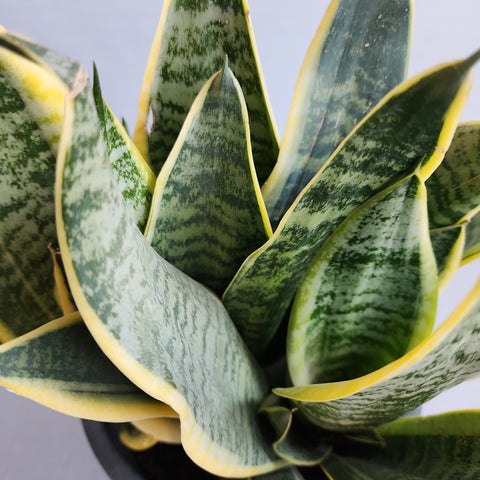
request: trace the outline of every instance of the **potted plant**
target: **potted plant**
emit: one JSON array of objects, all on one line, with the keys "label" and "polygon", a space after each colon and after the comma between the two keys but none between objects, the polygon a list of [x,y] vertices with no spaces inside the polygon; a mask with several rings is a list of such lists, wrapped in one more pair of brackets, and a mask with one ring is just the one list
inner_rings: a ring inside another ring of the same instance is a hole
[{"label": "potted plant", "polygon": [[479,123],[458,124],[478,53],[405,80],[411,32],[411,1],[400,0],[388,2],[332,1],[303,63],[281,149],[261,73],[246,1],[165,2],[145,76],[133,139],[105,103],[96,71],[91,85],[80,64],[12,32],[1,32],[0,54],[2,98],[2,295],[0,377],[5,386],[61,412],[95,421],[126,423],[122,441],[131,446],[180,439],[183,449],[198,466],[216,477],[312,478],[392,478],[475,477],[478,473],[480,419],[478,411],[457,412],[437,417],[398,419],[438,393],[479,373],[479,283],[445,322],[432,333],[438,293],[459,267],[478,256],[478,197]]}]

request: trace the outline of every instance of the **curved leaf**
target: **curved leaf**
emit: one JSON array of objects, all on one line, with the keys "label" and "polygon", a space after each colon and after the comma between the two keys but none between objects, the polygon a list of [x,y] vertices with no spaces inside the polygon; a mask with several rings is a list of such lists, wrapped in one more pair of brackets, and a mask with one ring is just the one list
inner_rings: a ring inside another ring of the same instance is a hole
[{"label": "curved leaf", "polygon": [[57,222],[60,245],[67,275],[76,303],[86,323],[102,349],[124,374],[151,396],[165,402],[178,412],[181,422],[183,446],[188,454],[205,469],[219,475],[248,475],[260,474],[282,466],[263,436],[257,421],[256,410],[267,389],[262,373],[248,352],[223,306],[213,294],[162,259],[150,246],[135,225],[120,194],[116,191],[111,169],[103,167],[106,151],[90,91],[79,86],[67,101],[65,128],[57,167]]},{"label": "curved leaf", "polygon": [[336,0],[329,7],[309,49],[298,78],[293,100],[277,164],[262,190],[272,222],[275,227],[300,192],[320,169],[343,139],[354,127],[386,94],[406,77],[411,33],[411,0],[382,1]]},{"label": "curved leaf", "polygon": [[322,465],[329,477],[338,480],[370,479],[375,480],[428,480],[471,479],[478,478],[480,474],[480,411],[462,411],[428,417],[412,417],[398,420],[378,429],[385,442],[383,448],[356,444],[349,450],[329,457]]},{"label": "curved leaf", "polygon": [[158,179],[151,213],[145,236],[160,255],[192,278],[220,293],[224,290],[245,258],[267,240],[272,233],[255,173],[250,146],[247,110],[240,87],[229,67],[226,66],[209,80],[195,101],[173,150]]},{"label": "curved leaf", "polygon": [[48,247],[49,243],[57,243],[54,218],[54,203],[55,153],[60,135],[63,118],[63,106],[66,87],[55,77],[39,65],[16,53],[14,48],[9,49],[0,46],[0,264],[2,271],[0,282],[0,341],[6,341],[23,334],[61,315],[61,311],[55,300],[53,266]]},{"label": "curved leaf", "polygon": [[429,235],[425,185],[414,175],[376,196],[357,209],[333,234],[312,263],[297,293],[290,318],[287,342],[287,355],[290,375],[294,385],[345,380],[365,375],[399,358],[431,333],[435,319],[437,295],[437,279],[436,266]]},{"label": "curved leaf", "polygon": [[443,391],[480,373],[480,330],[478,326],[480,319],[480,280],[471,292],[446,321],[429,337],[401,358],[370,374],[349,381],[280,389],[275,389],[275,393],[294,400],[311,421],[327,429],[346,431],[371,428],[393,420],[414,409]]},{"label": "curved leaf", "polygon": [[[200,2],[191,0],[165,0],[160,21],[148,62],[143,84],[134,139],[145,158],[149,158],[155,172],[160,170],[176,140],[192,103],[206,81],[222,67],[226,54],[229,59],[230,66],[242,86],[248,107],[251,125],[253,155],[260,183],[264,182],[276,162],[278,151],[277,135],[263,80],[248,12],[249,8],[246,0],[204,0]],[[148,139],[146,127],[150,107],[153,112],[153,127]]]},{"label": "curved leaf", "polygon": [[163,417],[164,418],[152,418],[140,420],[132,422],[137,429],[155,439],[156,441],[164,443],[179,444],[181,443],[181,431],[179,419]]},{"label": "curved leaf", "polygon": [[53,321],[31,332],[0,346],[0,385],[53,409],[69,415],[105,422],[119,422],[158,416],[176,417],[176,413],[166,405],[150,397],[129,381],[108,359],[99,348],[89,333],[78,313],[74,313]]},{"label": "curved leaf", "polygon": [[429,71],[397,87],[356,127],[292,205],[269,242],[247,258],[223,296],[224,304],[252,351],[257,354],[267,347],[279,325],[306,271],[316,254],[335,229],[357,207],[390,184],[411,173],[422,163],[421,176],[426,179],[440,162],[453,134],[469,88],[469,70],[478,57],[474,56],[465,61],[452,63]]}]

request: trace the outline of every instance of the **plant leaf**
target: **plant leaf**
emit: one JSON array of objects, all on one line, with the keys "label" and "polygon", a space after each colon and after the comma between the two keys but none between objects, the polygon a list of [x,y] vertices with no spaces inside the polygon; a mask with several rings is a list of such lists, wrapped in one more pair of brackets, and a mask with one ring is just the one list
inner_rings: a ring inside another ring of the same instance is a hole
[{"label": "plant leaf", "polygon": [[255,412],[267,389],[261,370],[251,357],[223,306],[213,294],[162,259],[150,246],[135,225],[120,194],[116,191],[111,169],[103,167],[106,150],[101,133],[93,100],[88,89],[83,87],[71,95],[66,104],[66,118],[61,150],[57,164],[57,221],[59,240],[65,268],[75,301],[87,325],[104,352],[123,373],[148,394],[168,404],[179,414],[182,430],[182,444],[191,458],[207,470],[218,475],[251,475],[264,473],[283,466],[263,437]]},{"label": "plant leaf", "polygon": [[[276,162],[278,151],[277,133],[266,92],[260,67],[246,0],[205,0],[201,2],[189,0],[169,0],[164,2],[160,21],[148,62],[143,84],[134,139],[145,158],[149,158],[155,172],[160,170],[176,140],[192,103],[207,80],[222,67],[226,54],[229,59],[229,64],[240,83],[244,87],[251,125],[253,155],[260,183],[264,182]],[[148,139],[146,127],[150,107],[153,112],[153,127]]]},{"label": "plant leaf", "polygon": [[385,439],[385,446],[380,448],[372,446],[355,444],[354,448],[339,455],[331,455],[322,465],[329,477],[338,480],[368,479],[375,480],[437,480],[477,478],[480,474],[480,411],[462,411],[427,417],[413,417],[401,419],[378,429],[378,433]]},{"label": "plant leaf", "polygon": [[77,312],[50,322],[26,334],[0,346],[0,385],[53,409],[69,415],[100,421],[114,422],[134,420],[155,416],[176,417],[176,413],[166,405],[148,396],[125,377],[108,359],[97,346]]},{"label": "plant leaf", "polygon": [[453,276],[459,267],[461,263],[465,240],[466,223],[457,225],[445,229],[433,230],[430,234],[436,260],[439,275],[438,280],[440,290],[442,290]]},{"label": "plant leaf", "polygon": [[414,175],[375,196],[357,209],[335,232],[320,251],[307,272],[295,298],[289,323],[287,342],[287,356],[290,375],[294,385],[348,380],[371,372],[402,356],[431,333],[434,324],[437,298],[437,279],[436,266],[429,234],[425,187],[421,179]]},{"label": "plant leaf", "polygon": [[300,72],[277,164],[262,190],[272,223],[276,226],[299,193],[320,169],[343,139],[354,127],[386,94],[406,77],[411,33],[411,2],[407,0],[397,0],[386,2],[379,0],[364,2],[357,0],[334,0],[330,6],[309,49]]},{"label": "plant leaf", "polygon": [[132,214],[139,229],[143,232],[145,228],[152,200],[155,182],[155,177],[152,171],[128,135],[123,126],[115,117],[104,100],[102,94],[97,70],[94,65],[94,77],[93,90],[95,102],[100,123],[107,147],[108,160],[112,165],[119,188]]},{"label": "plant leaf", "polygon": [[222,293],[246,257],[269,239],[271,229],[255,174],[250,145],[247,110],[240,87],[231,70],[226,66],[209,80],[195,101],[173,150],[158,179],[150,218],[145,236],[160,255],[188,275],[217,292]]},{"label": "plant leaf", "polygon": [[479,373],[480,369],[480,330],[478,326],[480,319],[480,280],[467,297],[444,323],[429,337],[401,358],[372,373],[349,381],[280,389],[273,390],[279,395],[294,400],[311,421],[325,428],[343,431],[348,431],[371,428],[393,420],[414,409],[443,391]]},{"label": "plant leaf", "polygon": [[459,125],[453,138],[444,160],[428,180],[426,184],[428,192],[428,202],[430,225],[430,229],[439,229],[462,223],[469,220],[480,208],[480,122],[467,122]]},{"label": "plant leaf", "polygon": [[[16,53],[14,48],[0,47],[0,264],[2,272],[0,283],[0,341],[8,341],[60,316],[61,311],[55,300],[53,266],[48,247],[49,243],[57,243],[54,218],[54,203],[55,151],[60,135],[63,116],[63,106],[66,89],[61,82],[38,64]],[[2,45],[9,44],[3,39]]]},{"label": "plant leaf", "polygon": [[476,55],[463,62],[456,62],[433,69],[397,87],[356,127],[293,204],[269,241],[262,247],[247,258],[223,296],[224,304],[251,350],[257,354],[267,347],[279,325],[308,267],[318,251],[340,223],[357,207],[390,184],[411,173],[422,163],[421,176],[426,179],[442,160],[443,155],[438,149],[446,149],[454,132],[458,117],[466,98],[471,78],[468,73]]},{"label": "plant leaf", "polygon": [[162,443],[181,444],[181,436],[180,423],[178,419],[164,417],[162,418],[152,418],[144,419],[132,422],[136,428],[144,433],[149,435],[157,441]]},{"label": "plant leaf", "polygon": [[466,226],[466,233],[464,249],[462,260],[462,266],[480,257],[480,215],[476,214],[470,221]]}]

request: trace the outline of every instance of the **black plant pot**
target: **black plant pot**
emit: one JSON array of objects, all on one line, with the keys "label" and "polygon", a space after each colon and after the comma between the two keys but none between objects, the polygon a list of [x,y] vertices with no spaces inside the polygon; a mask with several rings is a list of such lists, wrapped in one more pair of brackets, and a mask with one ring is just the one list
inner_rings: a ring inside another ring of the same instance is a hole
[{"label": "black plant pot", "polygon": [[158,444],[144,452],[136,452],[127,448],[119,441],[117,424],[105,423],[83,420],[83,427],[92,449],[107,475],[113,480],[169,480],[173,479],[188,480],[219,480],[219,478],[208,473],[201,469],[188,458],[181,446],[162,444]]}]

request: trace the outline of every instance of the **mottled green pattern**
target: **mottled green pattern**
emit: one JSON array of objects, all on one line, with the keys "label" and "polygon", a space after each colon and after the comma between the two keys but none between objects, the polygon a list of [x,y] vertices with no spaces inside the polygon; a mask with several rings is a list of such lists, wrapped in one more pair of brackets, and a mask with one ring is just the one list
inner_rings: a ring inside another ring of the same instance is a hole
[{"label": "mottled green pattern", "polygon": [[435,318],[437,294],[437,273],[429,235],[425,185],[414,175],[393,188],[381,193],[355,211],[322,248],[308,270],[295,298],[289,323],[287,342],[287,355],[290,375],[294,385],[299,385],[346,380],[367,374],[399,358],[431,333]]},{"label": "mottled green pattern", "polygon": [[[53,265],[48,248],[50,242],[56,243],[56,235],[54,219],[54,196],[55,160],[37,125],[33,120],[26,105],[11,84],[7,73],[0,64],[0,269],[0,321],[9,331],[11,336],[18,336],[61,315],[53,294],[54,290]],[[0,338],[1,342],[9,338]]]},{"label": "mottled green pattern", "polygon": [[38,402],[68,414],[92,419],[109,421],[112,417],[117,416],[125,421],[139,418],[159,412],[163,405],[147,395],[127,379],[110,361],[99,348],[88,331],[79,314],[76,313],[53,321],[43,327],[0,347],[0,384]]},{"label": "mottled green pattern", "polygon": [[456,224],[466,218],[473,211],[480,208],[480,122],[460,124],[457,129],[451,145],[447,152],[444,160],[427,182],[430,223],[432,229],[445,227]]},{"label": "mottled green pattern", "polygon": [[224,294],[224,304],[253,352],[258,352],[265,348],[275,332],[297,289],[306,270],[320,248],[341,222],[357,207],[392,182],[413,171],[420,163],[425,164],[433,157],[435,163],[438,157],[434,154],[440,134],[453,136],[452,126],[444,127],[445,116],[463,83],[472,62],[470,58],[465,62],[454,63],[430,72],[409,83],[409,88],[399,87],[349,135],[343,145],[314,179],[285,217],[274,235],[265,247],[249,256]]},{"label": "mottled green pattern", "polygon": [[466,236],[464,248],[463,261],[466,263],[476,258],[480,255],[480,214],[476,214],[470,221],[466,226]]},{"label": "mottled green pattern", "polygon": [[79,63],[72,59],[49,49],[25,37],[8,32],[3,37],[17,47],[27,56],[49,68],[67,85],[73,89],[78,73],[82,68]]},{"label": "mottled green pattern", "polygon": [[[81,292],[74,288],[74,295],[81,311],[89,305],[83,319],[96,333],[98,341],[109,344],[108,353],[112,361],[123,366],[123,372],[154,397],[171,399],[171,406],[179,412],[182,425],[184,447],[197,461],[206,462],[209,469],[219,471],[270,468],[275,460],[271,448],[263,439],[256,417],[256,408],[268,389],[260,370],[254,362],[220,302],[204,288],[159,257],[136,228],[121,196],[114,191],[112,170],[104,167],[105,149],[90,92],[84,90],[75,99],[74,105],[67,104],[68,109],[74,108],[73,130],[63,168],[61,195],[62,218],[65,223],[65,238],[68,243],[68,261],[75,274],[68,281],[80,284]],[[142,383],[147,371],[149,380]]]},{"label": "mottled green pattern", "polygon": [[[413,364],[405,368],[399,368],[389,376],[349,395],[325,402],[299,401],[297,403],[310,420],[324,428],[345,431],[375,427],[395,419],[416,408],[440,393],[480,373],[480,352],[478,348],[480,341],[480,299],[477,298],[466,315],[457,322],[445,333],[437,336],[430,349],[425,355],[417,357]],[[290,398],[299,399],[306,393],[310,395],[328,387],[328,385],[310,386],[299,389],[277,389],[277,393]],[[476,290],[478,295],[478,284]]]},{"label": "mottled green pattern", "polygon": [[461,259],[461,253],[463,249],[463,245],[465,240],[465,233],[466,225],[459,225],[443,230],[434,230],[430,234],[436,260],[439,277],[442,279],[443,275],[455,270],[459,267]]},{"label": "mottled green pattern", "polygon": [[181,136],[163,171],[155,192],[155,200],[146,235],[155,250],[164,258],[191,277],[221,294],[231,280],[245,258],[268,240],[269,226],[265,224],[261,209],[264,208],[256,178],[252,174],[253,164],[249,142],[248,120],[241,90],[230,69],[226,65],[204,88],[195,103],[195,108],[188,116]]},{"label": "mottled green pattern", "polygon": [[153,129],[149,139],[150,160],[155,172],[158,172],[174,144],[193,101],[205,82],[217,71],[221,68],[227,55],[229,60],[229,64],[243,89],[248,107],[251,126],[253,155],[260,183],[264,182],[276,162],[278,151],[276,136],[263,90],[258,63],[249,33],[246,0],[173,0],[164,4],[168,10],[162,13],[166,18],[159,54],[155,68],[155,76],[150,95],[154,118]]},{"label": "mottled green pattern", "polygon": [[324,464],[325,470],[336,480],[351,480],[356,479],[385,480],[477,480],[480,476],[480,411],[467,411],[428,417],[416,417],[400,420],[378,430],[386,444],[381,447],[356,443],[350,450],[328,458]]},{"label": "mottled green pattern", "polygon": [[303,188],[325,163],[334,150],[359,121],[394,87],[405,79],[409,52],[411,9],[410,0],[395,0],[387,2],[383,0],[341,0],[338,5],[328,30],[318,32],[307,56],[299,78],[292,108],[283,141],[278,163],[264,190],[267,207],[272,222],[275,226]]},{"label": "mottled green pattern", "polygon": [[103,99],[97,73],[95,68],[95,77],[93,89],[98,116],[107,147],[108,162],[112,164],[118,186],[134,219],[137,226],[143,232],[145,228],[152,200],[155,177],[147,164],[143,162],[138,151],[132,152],[132,144],[126,132],[118,121],[116,122],[113,114]]}]

